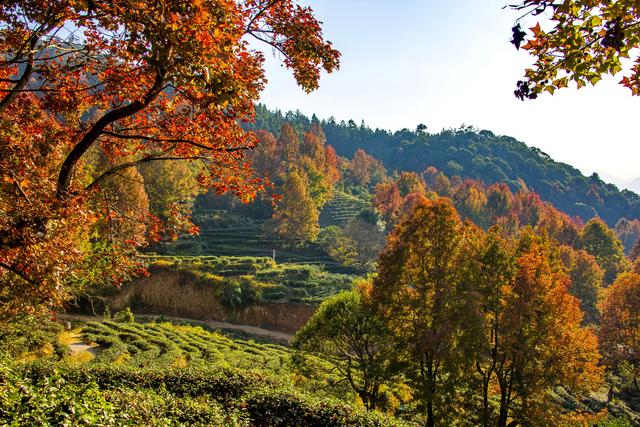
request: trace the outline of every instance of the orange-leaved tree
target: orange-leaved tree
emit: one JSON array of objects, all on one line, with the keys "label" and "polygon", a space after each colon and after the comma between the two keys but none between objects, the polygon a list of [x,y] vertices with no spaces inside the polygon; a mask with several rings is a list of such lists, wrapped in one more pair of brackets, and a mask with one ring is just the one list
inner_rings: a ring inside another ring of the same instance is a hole
[{"label": "orange-leaved tree", "polygon": [[640,272],[622,273],[607,291],[606,297],[601,306],[602,314],[601,326],[599,332],[604,362],[608,368],[615,370],[622,378],[628,380],[629,384],[636,392],[640,392]]},{"label": "orange-leaved tree", "polygon": [[[93,226],[101,216],[107,222],[124,213],[111,208],[102,194],[106,181],[144,163],[182,161],[200,162],[199,185],[223,192],[230,191],[248,202],[264,184],[244,158],[244,151],[256,145],[255,137],[242,131],[241,122],[252,118],[255,102],[264,85],[263,54],[249,46],[250,38],[264,42],[277,53],[306,92],[317,88],[321,70],[330,72],[338,68],[339,54],[325,39],[311,9],[291,0],[18,0],[0,3],[0,191],[0,301],[2,314],[42,310],[58,305],[69,291],[68,282],[82,283],[88,277],[87,266],[100,266],[105,280],[119,283],[132,270],[128,257],[135,242],[125,240],[116,245],[95,235]],[[158,235],[157,220],[145,214],[149,238]],[[99,169],[89,162],[93,151],[109,159]],[[96,270],[90,281],[102,275]],[[109,256],[113,262],[102,262]]]},{"label": "orange-leaved tree", "polygon": [[[512,422],[527,424],[538,422],[556,426],[567,422],[562,420],[564,411],[549,399],[549,389],[559,383],[575,391],[588,391],[598,386],[602,380],[602,369],[597,366],[599,359],[597,338],[592,330],[581,325],[583,316],[577,299],[569,293],[569,278],[563,271],[561,264],[549,243],[525,230],[515,254],[515,275],[505,283],[495,282],[500,295],[498,319],[489,363],[494,366],[495,378],[499,392],[499,404],[497,425],[504,426]],[[496,311],[490,317],[496,318]]]},{"label": "orange-leaved tree", "polygon": [[479,231],[471,224],[462,222],[449,199],[428,200],[424,199],[399,224],[389,238],[388,244],[379,261],[379,274],[374,283],[372,298],[389,328],[405,343],[413,366],[408,375],[411,379],[424,412],[427,426],[433,426],[445,419],[457,408],[452,404],[453,394],[462,377],[463,367],[470,359],[465,357],[464,336],[467,329],[465,320],[471,312],[464,303],[468,300],[468,261],[477,249]]}]

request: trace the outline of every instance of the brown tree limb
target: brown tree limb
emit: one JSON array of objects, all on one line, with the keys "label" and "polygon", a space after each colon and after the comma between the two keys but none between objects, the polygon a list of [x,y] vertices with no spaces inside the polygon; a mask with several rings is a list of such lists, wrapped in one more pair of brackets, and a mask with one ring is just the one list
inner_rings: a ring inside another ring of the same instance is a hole
[{"label": "brown tree limb", "polygon": [[74,147],[69,154],[62,165],[58,179],[57,190],[57,197],[62,198],[66,196],[70,187],[73,174],[73,169],[84,153],[91,147],[101,134],[105,127],[116,121],[133,115],[141,111],[149,105],[157,96],[163,88],[164,74],[160,69],[157,72],[154,84],[147,92],[143,99],[134,101],[127,105],[110,111],[100,118],[85,135]]}]

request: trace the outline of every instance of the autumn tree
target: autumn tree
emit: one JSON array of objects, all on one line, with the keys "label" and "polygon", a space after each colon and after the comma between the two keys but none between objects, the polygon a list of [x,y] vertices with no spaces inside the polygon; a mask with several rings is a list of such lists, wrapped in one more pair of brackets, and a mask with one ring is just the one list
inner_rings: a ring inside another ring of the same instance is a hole
[{"label": "autumn tree", "polygon": [[339,159],[337,154],[335,148],[328,144],[325,148],[325,164],[324,173],[327,179],[331,185],[334,185],[340,180],[341,176],[339,168]]},{"label": "autumn tree", "polygon": [[599,299],[603,283],[604,272],[597,263],[595,257],[582,250],[574,250],[568,247],[563,247],[561,251],[561,257],[570,277],[570,283],[569,290],[572,295],[579,299],[581,309],[584,313],[584,324],[599,324],[600,318],[600,313],[598,309]]},{"label": "autumn tree", "polygon": [[260,176],[265,177],[272,181],[276,181],[281,168],[281,154],[278,150],[279,146],[275,136],[271,133],[263,130],[259,130],[255,132],[257,140],[259,141],[257,147],[250,151],[249,154],[253,167]]},{"label": "autumn tree", "polygon": [[319,231],[319,213],[314,202],[309,193],[308,186],[308,179],[304,172],[297,169],[292,169],[289,173],[282,188],[283,192],[283,198],[276,208],[273,216],[276,226],[276,232],[285,240],[294,245],[301,245],[309,241],[313,241],[317,238]]},{"label": "autumn tree", "polygon": [[595,85],[606,75],[614,75],[622,71],[623,75],[620,84],[630,89],[633,95],[640,95],[640,79],[638,63],[639,55],[637,49],[640,45],[639,13],[635,1],[625,0],[613,2],[604,0],[589,1],[585,0],[569,1],[524,0],[512,6],[522,14],[522,19],[530,15],[542,18],[543,25],[537,24],[528,32],[518,23],[513,29],[513,42],[516,47],[524,49],[536,59],[533,66],[525,71],[524,80],[518,82],[515,95],[521,99],[533,99],[546,91],[553,94],[555,90],[567,87],[571,81],[579,88],[588,84]]},{"label": "autumn tree", "polygon": [[282,125],[277,143],[279,153],[281,153],[281,157],[284,161],[293,164],[298,157],[300,152],[300,144],[299,137],[292,125],[286,122]]},{"label": "autumn tree", "polygon": [[405,197],[411,193],[426,193],[425,185],[421,177],[417,173],[413,172],[402,172],[396,181],[396,185],[401,196],[401,197]]},{"label": "autumn tree", "polygon": [[390,329],[406,343],[411,358],[413,369],[408,373],[414,381],[416,393],[424,410],[427,426],[433,426],[446,418],[446,414],[454,409],[449,400],[459,378],[461,366],[464,361],[461,336],[465,317],[471,311],[465,309],[466,294],[465,263],[475,248],[473,227],[462,223],[453,206],[446,198],[420,204],[394,230],[379,261],[379,274],[374,283],[372,297]]},{"label": "autumn tree", "polygon": [[515,209],[517,213],[519,222],[522,226],[528,225],[533,226],[537,225],[545,209],[544,203],[538,194],[528,191],[519,191],[516,195],[514,203],[515,203]]},{"label": "autumn tree", "polygon": [[503,183],[495,183],[488,187],[486,192],[487,200],[487,206],[490,217],[495,218],[505,216],[510,212],[513,202],[513,195],[508,186]]},{"label": "autumn tree", "polygon": [[640,259],[640,237],[632,249],[630,255],[631,260],[637,260],[639,257]]},{"label": "autumn tree", "polygon": [[503,306],[498,333],[502,344],[496,349],[500,366],[495,369],[497,382],[500,392],[500,404],[497,426],[503,426],[515,422],[526,425],[533,423],[556,425],[562,424],[562,411],[549,399],[549,389],[560,383],[576,391],[586,391],[595,389],[602,382],[602,370],[597,366],[599,359],[597,338],[590,329],[582,327],[582,315],[578,300],[568,292],[569,279],[564,272],[545,241],[537,237],[525,234],[518,244],[515,276],[509,287],[503,290]]},{"label": "autumn tree", "polygon": [[423,179],[426,184],[428,189],[435,192],[439,195],[444,196],[449,196],[452,188],[452,185],[448,177],[434,167],[428,167],[422,174]]},{"label": "autumn tree", "polygon": [[546,204],[536,227],[539,233],[543,232],[560,243],[575,248],[580,248],[582,243],[581,238],[580,231],[577,225],[569,216],[564,213],[559,211],[549,204]]},{"label": "autumn tree", "polygon": [[374,196],[372,202],[387,224],[394,224],[397,218],[398,218],[400,206],[402,202],[402,197],[395,182],[393,181],[388,181],[378,184],[375,188]]},{"label": "autumn tree", "polygon": [[401,204],[399,208],[398,217],[400,219],[407,216],[411,215],[416,207],[428,202],[429,199],[422,193],[410,193],[403,199]]},{"label": "autumn tree", "polygon": [[582,232],[582,243],[584,250],[595,257],[598,263],[605,273],[604,280],[606,284],[611,284],[615,279],[618,272],[624,269],[627,261],[624,255],[624,249],[622,244],[612,230],[599,218],[592,218],[585,226]]},{"label": "autumn tree", "polygon": [[386,171],[381,162],[368,154],[363,149],[358,149],[355,153],[348,167],[349,177],[353,184],[364,186],[364,187],[373,186],[382,181],[386,173]]},{"label": "autumn tree", "polygon": [[[478,255],[479,264],[476,276],[477,308],[480,318],[475,330],[476,350],[474,370],[480,378],[482,403],[482,408],[480,416],[480,423],[484,426],[492,425],[496,417],[495,412],[491,404],[492,398],[492,388],[497,377],[502,376],[506,359],[500,355],[504,344],[502,337],[505,307],[504,300],[504,294],[511,288],[516,272],[516,259],[512,245],[501,236],[502,232],[499,227],[492,227],[485,238],[481,250]],[[497,413],[502,414],[506,409],[507,400],[501,389],[500,404]]]},{"label": "autumn tree", "polygon": [[303,135],[302,143],[300,149],[301,154],[309,157],[320,169],[325,163],[325,151],[326,139],[322,130],[316,123],[314,127]]},{"label": "autumn tree", "polygon": [[118,247],[125,241],[136,247],[144,245],[147,240],[147,224],[149,208],[149,200],[145,189],[143,177],[136,168],[128,168],[117,175],[113,175],[106,179],[101,187],[101,195],[105,200],[108,207],[107,215],[99,221],[98,228],[103,230],[100,235],[105,237],[114,247],[118,241]]},{"label": "autumn tree", "polygon": [[608,290],[605,299],[602,304],[602,320],[599,333],[603,358],[607,367],[616,371],[621,375],[628,378],[631,386],[636,392],[640,392],[640,274],[634,273],[623,273]]},{"label": "autumn tree", "polygon": [[471,180],[466,180],[454,190],[451,197],[455,204],[458,211],[464,218],[468,218],[478,225],[486,227],[488,224],[487,205],[488,201],[483,187],[479,182]]},{"label": "autumn tree", "polygon": [[330,360],[338,371],[341,380],[346,380],[362,401],[366,409],[371,410],[379,408],[382,403],[383,386],[390,385],[399,373],[401,355],[393,336],[375,311],[365,303],[359,292],[351,291],[333,296],[323,302],[310,320],[296,334],[292,343],[294,347],[308,351],[319,353]]},{"label": "autumn tree", "polygon": [[[228,191],[249,202],[263,185],[245,160],[244,151],[257,145],[254,137],[243,130],[240,123],[253,117],[254,105],[265,83],[262,53],[249,47],[248,38],[260,40],[277,51],[300,85],[306,92],[317,88],[321,69],[330,72],[338,68],[339,53],[322,36],[321,27],[310,8],[297,5],[295,1],[244,0],[219,2],[178,0],[148,1],[117,0],[67,1],[20,0],[0,3],[0,50],[3,60],[0,64],[0,192],[0,281],[14,290],[3,296],[2,314],[43,309],[59,304],[68,292],[67,280],[84,276],[83,260],[96,256],[84,235],[98,217],[108,215],[108,207],[100,200],[100,188],[113,176],[145,163],[197,160],[206,166],[199,178],[200,185],[222,193]],[[108,168],[92,172],[86,169],[88,152],[99,149],[109,160]],[[111,280],[117,284],[132,264],[122,258]]]}]

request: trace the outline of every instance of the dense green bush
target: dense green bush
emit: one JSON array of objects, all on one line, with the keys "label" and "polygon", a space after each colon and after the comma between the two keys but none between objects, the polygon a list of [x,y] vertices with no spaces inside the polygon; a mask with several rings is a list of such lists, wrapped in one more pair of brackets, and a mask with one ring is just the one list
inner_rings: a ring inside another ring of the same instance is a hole
[{"label": "dense green bush", "polygon": [[279,380],[255,373],[242,373],[233,370],[145,369],[99,365],[72,366],[36,363],[22,368],[0,370],[0,424],[26,425],[190,425],[313,426],[395,426],[403,424],[380,414],[367,414],[344,403],[310,396]]},{"label": "dense green bush", "polygon": [[46,318],[38,318],[31,316],[19,316],[6,323],[0,323],[0,351],[11,355],[17,357],[29,352],[37,352],[41,356],[62,357],[68,353],[68,348],[57,343],[57,334],[63,330],[63,327],[58,323]]}]

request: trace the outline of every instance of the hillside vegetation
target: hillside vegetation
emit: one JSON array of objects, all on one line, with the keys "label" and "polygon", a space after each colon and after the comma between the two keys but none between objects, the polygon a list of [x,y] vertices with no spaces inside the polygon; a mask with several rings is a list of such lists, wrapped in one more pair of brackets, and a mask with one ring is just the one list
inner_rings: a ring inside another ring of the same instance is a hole
[{"label": "hillside vegetation", "polygon": [[[388,170],[423,172],[428,166],[433,166],[447,175],[481,180],[488,184],[505,181],[513,190],[523,189],[522,180],[528,188],[571,216],[577,215],[586,221],[597,215],[613,227],[620,218],[640,218],[640,196],[628,190],[619,190],[615,185],[604,183],[597,174],[586,177],[574,167],[554,161],[550,156],[538,149],[508,136],[496,136],[493,132],[465,127],[432,133],[423,128],[413,131],[405,129],[394,132],[370,128],[363,123],[359,126],[352,121],[344,123],[331,118],[320,122],[328,143],[335,148],[339,155],[351,158],[359,148],[382,161]],[[307,129],[313,121],[300,113],[271,111],[262,105],[258,105],[256,123],[249,127],[278,133],[283,123],[289,122],[297,129]]]},{"label": "hillside vegetation", "polygon": [[[95,359],[78,357],[58,342],[65,333],[54,323],[29,321],[28,325],[50,330],[48,334],[35,335],[18,322],[14,322],[11,330],[5,329],[3,339],[22,337],[24,346],[11,346],[4,340],[0,346],[0,425],[134,425],[255,426],[325,425],[330,426],[378,426],[405,425],[401,421],[363,412],[350,403],[354,400],[345,389],[328,386],[329,377],[317,375],[327,363],[317,358],[313,361],[319,369],[308,376],[296,368],[292,351],[284,347],[232,339],[195,327],[187,325],[122,323],[117,322],[91,323],[82,328],[83,339],[95,341],[101,345]],[[40,350],[56,345],[65,350],[58,353]],[[33,356],[25,359],[24,354],[30,349]]]}]

